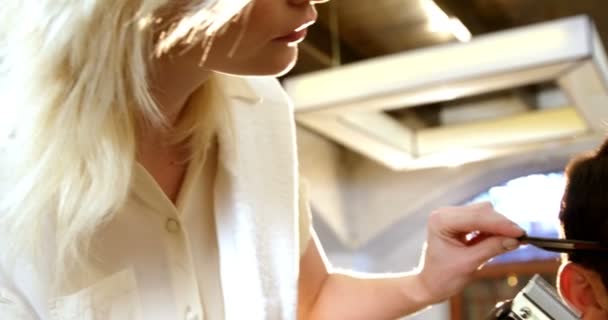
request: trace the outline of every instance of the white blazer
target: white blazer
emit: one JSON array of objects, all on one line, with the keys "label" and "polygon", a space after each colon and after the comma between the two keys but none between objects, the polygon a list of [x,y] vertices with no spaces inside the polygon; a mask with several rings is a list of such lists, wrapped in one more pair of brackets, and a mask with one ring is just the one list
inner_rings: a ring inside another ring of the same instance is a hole
[{"label": "white blazer", "polygon": [[83,320],[144,320],[296,319],[299,254],[308,242],[309,213],[305,197],[299,197],[293,111],[287,97],[276,80],[269,78],[246,78],[215,74],[206,85],[211,86],[211,94],[197,95],[193,103],[215,103],[228,110],[225,117],[219,119],[218,148],[210,152],[207,161],[193,161],[189,168],[176,207],[164,195],[151,176],[140,166],[136,165],[131,198],[123,210],[95,236],[93,254],[99,262],[101,273],[95,275],[75,274],[68,277],[78,285],[67,292],[53,293],[50,287],[53,252],[35,261],[21,261],[16,268],[10,268],[2,255],[2,244],[10,240],[0,235],[0,319]]}]

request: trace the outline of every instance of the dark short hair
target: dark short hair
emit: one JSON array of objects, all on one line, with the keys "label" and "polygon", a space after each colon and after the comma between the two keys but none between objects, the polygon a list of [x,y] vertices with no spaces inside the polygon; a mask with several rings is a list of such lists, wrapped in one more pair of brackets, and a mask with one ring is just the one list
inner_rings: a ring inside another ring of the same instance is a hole
[{"label": "dark short hair", "polygon": [[[604,245],[608,245],[608,139],[597,151],[583,155],[571,161],[566,170],[567,186],[562,200],[559,218],[561,222],[564,235],[568,239],[595,241],[599,241]],[[604,253],[581,253],[577,252],[566,255],[568,260],[594,271],[600,275],[605,286],[608,287],[608,255]]]}]

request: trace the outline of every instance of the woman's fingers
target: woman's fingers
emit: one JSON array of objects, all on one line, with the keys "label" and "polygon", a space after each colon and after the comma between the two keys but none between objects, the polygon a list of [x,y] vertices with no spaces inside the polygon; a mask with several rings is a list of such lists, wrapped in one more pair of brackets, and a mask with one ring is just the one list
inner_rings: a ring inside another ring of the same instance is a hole
[{"label": "woman's fingers", "polygon": [[460,291],[472,277],[474,271],[493,257],[514,249],[519,246],[519,242],[516,238],[523,235],[524,231],[508,219],[496,212],[489,203],[484,203],[461,207],[450,207],[437,210],[431,215],[429,222],[426,248],[421,267],[420,278],[429,290],[429,295],[440,301]]},{"label": "woman's fingers", "polygon": [[516,239],[505,237],[493,236],[495,237],[489,237],[475,244],[468,249],[470,249],[468,253],[474,263],[473,264],[473,268],[477,268],[485,263],[492,258],[504,253],[510,251],[514,250],[518,248],[520,244]]},{"label": "woman's fingers", "polygon": [[493,235],[477,232],[471,232],[473,233],[466,234],[464,237],[463,243],[467,245],[468,246],[472,246],[477,244],[492,236]]},{"label": "woman's fingers", "polygon": [[508,219],[494,210],[491,204],[487,203],[482,203],[467,206],[439,209],[431,215],[429,228],[433,228],[443,235],[450,237],[457,235],[466,234],[475,231],[487,234],[516,238],[523,235],[525,231]]},{"label": "woman's fingers", "polygon": [[490,259],[518,247],[520,243],[516,238],[524,234],[523,230],[506,218],[495,211],[489,203],[484,203],[467,206],[443,208],[435,211],[429,219],[427,245],[422,262],[420,277],[429,289],[429,294],[440,301],[460,291],[472,277],[473,273]]}]

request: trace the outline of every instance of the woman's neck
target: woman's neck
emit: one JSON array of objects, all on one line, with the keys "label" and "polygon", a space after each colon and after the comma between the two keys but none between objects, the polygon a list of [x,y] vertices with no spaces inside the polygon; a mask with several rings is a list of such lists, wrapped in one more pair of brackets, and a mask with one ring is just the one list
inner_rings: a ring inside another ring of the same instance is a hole
[{"label": "woman's neck", "polygon": [[189,97],[206,82],[211,73],[201,68],[187,56],[172,57],[164,56],[155,60],[155,64],[152,68],[150,87],[151,93],[166,121],[167,126],[163,128],[149,125],[140,124],[137,136],[137,160],[154,178],[169,199],[175,202],[185,174],[190,150],[183,144],[175,144],[173,140],[175,128],[188,102]]},{"label": "woman's neck", "polygon": [[150,82],[150,87],[151,93],[157,104],[170,126],[174,126],[187,103],[189,97],[207,81],[211,73],[199,66],[197,58],[187,54],[176,56],[168,54],[154,60]]}]

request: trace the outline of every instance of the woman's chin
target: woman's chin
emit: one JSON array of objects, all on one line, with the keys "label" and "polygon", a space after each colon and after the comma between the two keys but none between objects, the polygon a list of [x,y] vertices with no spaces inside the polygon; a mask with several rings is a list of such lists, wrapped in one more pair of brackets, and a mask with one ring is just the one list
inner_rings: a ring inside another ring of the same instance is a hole
[{"label": "woman's chin", "polygon": [[283,76],[290,72],[296,64],[297,60],[297,59],[298,58],[294,59],[272,74],[274,76],[278,77]]},{"label": "woman's chin", "polygon": [[211,59],[207,61],[205,68],[212,70],[236,75],[249,76],[282,76],[289,72],[295,65],[297,61],[298,53],[297,47],[292,47],[284,46],[280,48],[273,48],[273,50],[266,50],[262,52],[254,57],[250,57],[239,59],[235,59],[231,61],[223,61],[219,62]]},{"label": "woman's chin", "polygon": [[261,58],[258,63],[253,66],[253,75],[266,76],[282,76],[289,72],[296,64],[298,56],[298,51],[297,47],[287,47],[277,52],[272,52],[274,53]]}]

